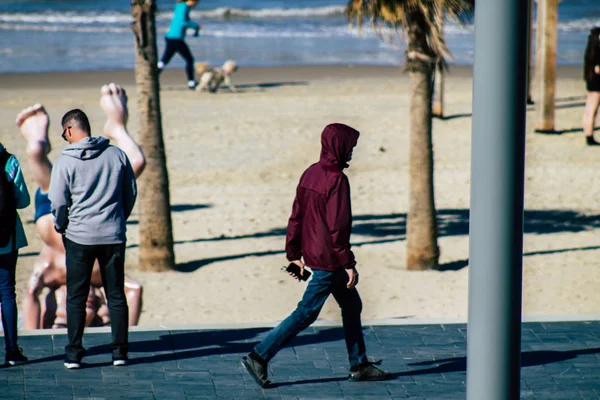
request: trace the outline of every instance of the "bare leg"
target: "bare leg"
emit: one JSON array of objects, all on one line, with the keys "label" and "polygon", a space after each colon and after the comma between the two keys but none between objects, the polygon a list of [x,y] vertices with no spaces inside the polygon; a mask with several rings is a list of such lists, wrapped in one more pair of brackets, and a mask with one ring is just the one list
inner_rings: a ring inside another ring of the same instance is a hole
[{"label": "bare leg", "polygon": [[593,137],[594,131],[595,120],[597,113],[598,108],[600,104],[600,92],[588,92],[585,107],[583,124],[584,132],[585,136]]},{"label": "bare leg", "polygon": [[34,270],[28,282],[22,301],[22,305],[24,329],[38,329],[43,327],[48,313],[53,313],[55,311],[46,309],[47,305],[46,299],[41,304],[39,297],[44,288],[48,287],[52,292],[60,286],[60,282],[65,280],[66,271],[57,266],[56,261],[55,252],[50,246],[44,245],[41,250],[40,255],[34,262]]},{"label": "bare leg", "polygon": [[55,291],[56,309],[55,318],[53,322],[52,328],[63,328],[67,326],[66,303],[66,296],[67,298],[66,290],[66,286],[62,286]]},{"label": "bare leg", "polygon": [[[128,133],[126,126],[128,120],[127,97],[125,90],[116,84],[112,83],[101,87],[101,97],[100,104],[107,117],[107,121],[104,127],[104,135],[113,141],[120,148],[125,152],[132,165],[136,178],[142,173],[146,163],[145,157],[141,148]],[[137,325],[139,320],[142,308],[142,285],[130,277],[126,276],[125,283],[125,290],[129,308],[129,324],[133,326]],[[107,307],[103,306],[98,314],[102,317],[105,310],[108,315]],[[108,316],[103,319],[105,323],[109,323]]]},{"label": "bare leg", "polygon": [[47,156],[51,148],[48,136],[49,118],[44,108],[41,104],[37,104],[21,111],[16,118],[16,123],[27,142],[27,155],[37,184],[44,193],[48,192],[50,181],[51,170],[52,166]]},{"label": "bare leg", "polygon": [[125,280],[125,293],[127,298],[127,302],[129,307],[129,325],[134,326],[138,325],[140,316],[142,311],[142,297],[143,289],[141,284],[134,279],[126,275]]},{"label": "bare leg", "polygon": [[131,137],[126,129],[126,125],[128,120],[127,97],[125,90],[116,84],[111,83],[108,85],[104,85],[101,89],[101,95],[100,104],[107,117],[107,121],[104,127],[104,135],[111,140],[126,153],[136,176],[138,178],[145,166],[146,161],[141,148]]},{"label": "bare leg", "polygon": [[[15,121],[27,143],[26,150],[30,166],[37,184],[43,193],[47,193],[49,189],[52,166],[47,155],[52,150],[48,137],[49,118],[44,108],[40,103],[20,111]],[[46,217],[42,217],[35,222],[44,244],[39,255],[34,264],[34,271],[27,288],[22,304],[25,329],[37,329],[43,326],[43,321],[46,314],[46,300],[42,305],[39,300],[39,295],[45,286],[44,277],[52,270],[51,266],[54,256],[48,236],[43,234]],[[55,231],[50,234],[58,235]]]},{"label": "bare leg", "polygon": [[34,263],[34,271],[29,281],[22,301],[23,319],[23,328],[27,330],[36,329],[40,329],[42,326],[42,305],[39,300],[39,296],[44,286],[41,275],[43,271],[48,265],[39,256]]}]

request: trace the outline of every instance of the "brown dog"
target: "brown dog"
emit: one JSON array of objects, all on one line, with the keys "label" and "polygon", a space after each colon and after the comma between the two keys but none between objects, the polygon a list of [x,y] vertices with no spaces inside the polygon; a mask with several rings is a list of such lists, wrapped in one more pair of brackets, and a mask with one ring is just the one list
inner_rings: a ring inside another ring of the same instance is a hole
[{"label": "brown dog", "polygon": [[222,67],[213,67],[207,63],[196,63],[195,66],[196,72],[199,77],[199,83],[195,90],[198,91],[207,90],[212,93],[215,93],[224,82],[232,92],[236,92],[236,88],[232,83],[230,79],[230,75],[237,71],[238,67],[234,61],[229,60],[224,63]]}]

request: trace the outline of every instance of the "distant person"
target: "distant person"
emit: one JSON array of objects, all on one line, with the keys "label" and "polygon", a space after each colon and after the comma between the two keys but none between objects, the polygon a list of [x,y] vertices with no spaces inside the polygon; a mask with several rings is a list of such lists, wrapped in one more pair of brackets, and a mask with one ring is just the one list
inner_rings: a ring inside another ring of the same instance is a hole
[{"label": "distant person", "polygon": [[28,245],[22,223],[17,210],[25,208],[30,204],[30,196],[21,169],[20,164],[16,157],[7,152],[0,142],[0,167],[2,171],[0,175],[0,297],[5,346],[5,365],[17,365],[28,361],[18,346],[17,312],[15,287],[17,262],[19,249]]},{"label": "distant person", "polygon": [[193,90],[197,85],[194,75],[194,59],[188,46],[184,40],[187,29],[194,29],[194,36],[198,37],[201,26],[189,19],[189,15],[190,9],[194,7],[198,4],[199,0],[178,0],[174,9],[173,18],[168,31],[165,36],[165,47],[163,55],[157,65],[159,72],[168,64],[175,53],[179,53],[186,62],[186,73],[188,81],[188,87]]},{"label": "distant person", "polygon": [[595,122],[598,109],[600,105],[600,27],[594,27],[589,34],[584,59],[584,78],[586,82],[587,96],[584,115],[583,127],[587,145],[600,145],[594,138]]},{"label": "distant person", "polygon": [[[65,250],[61,235],[55,231],[50,201],[48,197],[52,168],[48,155],[52,148],[48,136],[49,118],[42,104],[37,104],[21,111],[17,117],[16,123],[27,142],[26,152],[30,168],[38,188],[35,194],[35,225],[42,242],[40,253],[34,261],[34,269],[23,296],[22,307],[24,329],[66,328],[66,271]],[[100,104],[107,118],[103,134],[126,153],[137,177],[141,174],[145,166],[145,159],[141,149],[128,133],[126,127],[128,116],[126,92],[117,85],[112,84],[101,87]],[[92,273],[91,287],[86,308],[86,326],[103,326],[110,323],[110,317],[107,306],[99,265],[95,263]],[[142,285],[133,278],[126,276],[125,283],[129,312],[129,325],[137,325],[139,320],[142,308]],[[46,287],[48,291],[42,301],[38,298]]]},{"label": "distant person", "polygon": [[361,322],[362,303],[356,287],[359,278],[354,255],[351,250],[350,237],[352,222],[349,181],[343,170],[351,159],[353,150],[357,143],[359,132],[344,124],[330,124],[322,131],[320,160],[308,168],[301,176],[287,229],[286,244],[286,258],[299,267],[299,280],[304,274],[305,265],[312,269],[313,275],[300,302],[295,311],[268,334],[265,339],[254,347],[253,351],[242,359],[243,366],[261,387],[268,387],[270,383],[267,376],[268,362],[299,333],[311,325],[317,318],[327,298],[332,294],[341,308],[344,333],[350,364],[349,381],[385,380],[390,374],[375,367],[379,362],[368,362]]},{"label": "distant person", "polygon": [[65,349],[66,357],[64,365],[67,369],[79,368],[85,351],[82,344],[86,315],[86,301],[88,297],[94,263],[98,261],[111,319],[113,365],[118,366],[126,365],[128,361],[128,307],[125,294],[124,275],[126,236],[126,220],[130,215],[137,197],[137,186],[134,172],[125,152],[109,144],[108,138],[92,136],[88,118],[82,110],[75,109],[66,113],[62,119],[63,136],[69,143],[55,163],[52,172],[49,196],[57,232],[62,233],[66,251],[67,279],[67,321],[68,343]]}]

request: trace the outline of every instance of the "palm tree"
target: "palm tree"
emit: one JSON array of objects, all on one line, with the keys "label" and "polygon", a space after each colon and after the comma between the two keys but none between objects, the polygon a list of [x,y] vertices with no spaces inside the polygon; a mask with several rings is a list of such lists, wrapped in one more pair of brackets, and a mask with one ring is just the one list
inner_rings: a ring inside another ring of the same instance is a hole
[{"label": "palm tree", "polygon": [[409,206],[407,222],[406,264],[408,270],[419,270],[434,269],[438,267],[439,251],[437,240],[437,225],[434,199],[432,125],[432,103],[434,72],[437,63],[450,56],[438,22],[441,15],[460,21],[471,15],[473,8],[473,0],[349,0],[346,7],[346,14],[350,21],[356,20],[359,28],[366,16],[370,17],[371,24],[379,34],[384,27],[399,30],[404,34],[407,44],[405,67],[408,71],[411,82],[409,168],[410,174],[409,197]]},{"label": "palm tree", "polygon": [[140,118],[139,142],[147,159],[147,165],[140,183],[140,200],[141,204],[139,265],[143,270],[160,271],[174,269],[175,263],[170,205],[170,194],[162,127],[157,62],[156,30],[155,23],[156,5],[154,0],[132,0],[132,13],[133,19],[132,28],[135,37],[136,59],[135,73],[138,98],[138,111]]},{"label": "palm tree", "polygon": [[[435,68],[434,81],[434,89],[433,96],[432,113],[434,117],[442,118],[443,120],[444,114],[444,102],[445,80],[445,70],[447,69],[447,65],[442,58],[436,64]],[[438,17],[436,22],[438,26],[439,31],[443,33],[444,18],[443,14]]]},{"label": "palm tree", "polygon": [[559,0],[541,0],[537,2],[537,42],[538,46],[537,53],[536,77],[537,81],[538,97],[537,118],[535,130],[539,132],[555,133],[555,108],[556,86],[556,72],[557,40],[558,6]]}]

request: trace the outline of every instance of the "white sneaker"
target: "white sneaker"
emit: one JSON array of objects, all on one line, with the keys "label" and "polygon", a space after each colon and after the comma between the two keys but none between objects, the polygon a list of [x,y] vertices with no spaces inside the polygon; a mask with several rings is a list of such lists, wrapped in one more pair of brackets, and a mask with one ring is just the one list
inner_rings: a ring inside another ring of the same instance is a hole
[{"label": "white sneaker", "polygon": [[73,362],[65,361],[64,363],[64,367],[68,369],[77,369],[81,368],[81,364],[77,362]]},{"label": "white sneaker", "polygon": [[128,359],[113,359],[113,366],[126,366],[128,363]]}]

